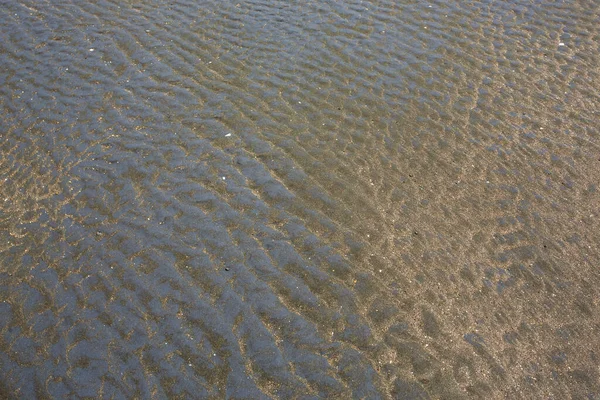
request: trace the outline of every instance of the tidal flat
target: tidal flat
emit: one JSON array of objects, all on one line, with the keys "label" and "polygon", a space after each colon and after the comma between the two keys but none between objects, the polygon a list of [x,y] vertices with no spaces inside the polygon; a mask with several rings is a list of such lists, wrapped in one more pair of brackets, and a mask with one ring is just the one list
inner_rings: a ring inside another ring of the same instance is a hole
[{"label": "tidal flat", "polygon": [[600,3],[596,1],[378,0],[322,1],[4,0],[0,12],[0,399],[600,399]]}]

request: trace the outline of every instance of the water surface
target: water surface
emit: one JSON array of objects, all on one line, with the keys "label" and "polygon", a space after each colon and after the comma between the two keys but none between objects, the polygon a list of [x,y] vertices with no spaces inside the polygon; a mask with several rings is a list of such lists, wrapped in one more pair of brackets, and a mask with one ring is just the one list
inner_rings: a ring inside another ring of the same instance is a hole
[{"label": "water surface", "polygon": [[485,398],[600,398],[600,234],[600,68],[600,3],[593,1],[131,1],[4,1],[0,11],[0,398],[54,398],[366,398],[370,399]]}]

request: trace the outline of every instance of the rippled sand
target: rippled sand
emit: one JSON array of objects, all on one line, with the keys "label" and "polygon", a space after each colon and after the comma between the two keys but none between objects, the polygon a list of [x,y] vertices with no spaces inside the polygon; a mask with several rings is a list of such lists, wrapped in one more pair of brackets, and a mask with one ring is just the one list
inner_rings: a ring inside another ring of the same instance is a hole
[{"label": "rippled sand", "polygon": [[600,191],[600,4],[596,1],[239,1],[68,1],[6,0],[0,12],[0,398],[229,398],[450,399],[473,398],[600,398]]}]

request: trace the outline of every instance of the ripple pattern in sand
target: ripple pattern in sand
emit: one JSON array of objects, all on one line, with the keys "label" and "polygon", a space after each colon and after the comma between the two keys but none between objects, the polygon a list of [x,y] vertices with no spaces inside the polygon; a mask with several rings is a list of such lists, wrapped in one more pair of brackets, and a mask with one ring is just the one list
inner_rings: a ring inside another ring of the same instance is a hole
[{"label": "ripple pattern in sand", "polygon": [[362,2],[70,1],[4,1],[0,18],[0,398],[515,398],[600,396],[597,348],[600,344],[598,252],[600,144],[598,136],[600,12],[597,2]]}]

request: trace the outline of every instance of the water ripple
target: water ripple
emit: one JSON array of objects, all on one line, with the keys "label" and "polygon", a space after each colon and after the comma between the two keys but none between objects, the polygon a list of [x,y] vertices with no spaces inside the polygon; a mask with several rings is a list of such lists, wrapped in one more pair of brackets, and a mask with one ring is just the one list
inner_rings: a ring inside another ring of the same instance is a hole
[{"label": "water ripple", "polygon": [[383,1],[317,2],[115,1],[86,2],[8,1],[0,11],[0,155],[0,398],[435,398],[592,397],[600,395],[597,361],[598,291],[598,135],[600,11],[597,2],[397,2]]}]

